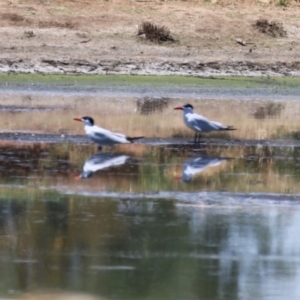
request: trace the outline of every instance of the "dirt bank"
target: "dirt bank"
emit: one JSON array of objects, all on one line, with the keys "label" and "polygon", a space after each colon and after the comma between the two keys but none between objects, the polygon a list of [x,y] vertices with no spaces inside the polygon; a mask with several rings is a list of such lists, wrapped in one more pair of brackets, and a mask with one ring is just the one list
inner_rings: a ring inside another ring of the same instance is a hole
[{"label": "dirt bank", "polygon": [[[29,0],[25,1],[12,0],[0,2],[0,33],[2,42],[0,46],[0,72],[41,73],[84,73],[88,74],[193,75],[201,76],[220,75],[283,75],[300,76],[300,64],[299,55],[300,51],[299,32],[300,21],[298,17],[299,4],[295,1],[286,7],[275,5],[270,1],[233,1],[237,4],[228,4],[224,1],[171,2],[165,1],[136,1],[118,0],[109,2],[89,0]],[[149,21],[159,26],[166,26],[177,41],[160,44],[150,42],[137,35],[138,27],[144,21]],[[275,38],[258,31],[252,26],[259,18],[280,21],[287,33],[287,37]],[[245,46],[238,44],[235,39],[245,41]]]}]

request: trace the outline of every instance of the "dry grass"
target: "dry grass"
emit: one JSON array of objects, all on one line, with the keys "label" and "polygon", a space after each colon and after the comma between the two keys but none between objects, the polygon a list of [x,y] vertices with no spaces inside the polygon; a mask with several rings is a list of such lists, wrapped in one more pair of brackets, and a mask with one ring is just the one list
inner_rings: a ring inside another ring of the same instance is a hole
[{"label": "dry grass", "polygon": [[[22,112],[0,111],[0,127],[2,131],[19,130],[26,130],[39,132],[54,133],[85,134],[81,123],[73,121],[74,116],[90,116],[94,118],[97,125],[117,132],[122,132],[130,136],[162,137],[163,138],[179,136],[192,138],[193,132],[186,127],[183,122],[182,112],[172,110],[176,105],[186,103],[185,99],[170,100],[168,107],[148,115],[141,114],[136,98],[124,98],[120,100],[102,97],[100,100],[93,96],[80,97],[46,96],[42,99],[36,96],[31,97],[30,105],[24,96],[19,98],[15,95],[7,98],[7,103],[18,106],[59,107],[65,107],[59,110]],[[193,102],[196,112],[212,120],[220,121],[224,124],[235,126],[238,130],[228,133],[227,137],[243,139],[267,139],[291,136],[300,129],[300,120],[298,116],[300,112],[300,103],[287,101],[281,113],[275,114],[270,118],[256,119],[255,115],[259,107],[271,107],[269,101],[258,101],[254,102],[227,100],[202,100]],[[206,136],[217,136],[217,132]],[[279,103],[271,102],[277,107]]]}]

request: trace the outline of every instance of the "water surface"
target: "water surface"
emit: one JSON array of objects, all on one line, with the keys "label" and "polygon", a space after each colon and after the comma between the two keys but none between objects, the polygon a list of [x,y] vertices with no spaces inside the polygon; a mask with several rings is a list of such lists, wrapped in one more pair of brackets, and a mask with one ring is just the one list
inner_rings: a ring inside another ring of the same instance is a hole
[{"label": "water surface", "polygon": [[[0,297],[15,299],[27,292],[89,294],[106,299],[199,299],[212,300],[253,299],[272,300],[299,299],[300,247],[297,237],[300,233],[300,192],[299,187],[300,155],[298,143],[292,143],[299,138],[299,86],[296,79],[250,79],[245,81],[238,79],[183,79],[183,84],[176,78],[159,79],[163,82],[150,82],[143,78],[137,78],[132,82],[124,77],[86,78],[51,77],[0,78],[0,125],[1,129],[0,160]],[[74,134],[83,134],[83,127],[72,120],[77,115],[92,115],[99,125],[131,135],[145,135],[148,139],[144,143],[105,148],[99,153],[96,146],[84,139],[79,142],[65,137]],[[181,115],[173,111],[173,106],[190,102],[198,112],[229,125],[234,125],[239,129],[229,135],[205,136],[200,145],[192,144],[193,135],[183,124]],[[50,144],[37,138],[41,133],[49,136],[55,132],[56,142]],[[32,136],[24,144],[17,136],[22,133]],[[5,139],[6,134],[16,136],[9,141]],[[253,138],[252,144],[244,141]],[[209,141],[217,138],[217,143]]]},{"label": "water surface", "polygon": [[[138,155],[134,154],[131,146],[98,154],[94,146],[37,145],[4,146],[0,148],[1,164],[0,230],[1,266],[0,271],[1,285],[0,294],[4,297],[13,297],[23,292],[41,289],[90,293],[110,299],[295,299],[300,296],[297,284],[300,268],[300,245],[294,237],[299,234],[300,207],[298,185],[299,168],[298,163],[298,149],[274,149],[272,157],[259,159],[254,149],[249,149],[243,157],[234,157],[235,149],[202,149],[153,146]],[[88,160],[98,162],[98,167],[84,179],[78,178]],[[202,170],[187,179],[182,176],[186,167],[194,162]]]}]

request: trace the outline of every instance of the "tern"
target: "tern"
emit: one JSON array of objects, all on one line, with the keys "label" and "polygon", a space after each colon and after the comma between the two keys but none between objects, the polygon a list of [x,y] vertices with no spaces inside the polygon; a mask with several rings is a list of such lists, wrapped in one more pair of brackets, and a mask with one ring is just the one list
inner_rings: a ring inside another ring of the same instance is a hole
[{"label": "tern", "polygon": [[99,152],[86,160],[83,167],[83,172],[77,177],[76,178],[86,179],[92,176],[92,174],[100,170],[103,170],[108,168],[122,165],[126,163],[130,158],[130,156]]},{"label": "tern", "polygon": [[222,164],[224,162],[228,160],[227,158],[222,158],[206,156],[200,156],[192,158],[186,160],[183,165],[182,170],[182,177],[178,179],[184,182],[188,182],[191,181],[192,177],[196,174],[200,173],[209,168],[218,166]]},{"label": "tern", "polygon": [[132,143],[136,140],[144,137],[128,137],[123,134],[119,133],[112,132],[103,128],[97,127],[99,126],[94,125],[94,119],[88,116],[83,116],[85,117],[78,117],[74,118],[74,120],[83,122],[84,124],[84,128],[87,136],[93,141],[99,145],[99,150],[103,146],[112,146],[116,144]]},{"label": "tern", "polygon": [[194,107],[190,104],[186,104],[182,106],[178,106],[173,109],[178,110],[183,110],[184,117],[184,121],[187,127],[188,127],[194,131],[195,131],[195,135],[194,142],[195,143],[199,142],[201,137],[201,133],[206,133],[214,131],[220,131],[235,130],[237,129],[232,126],[225,126],[219,122],[211,121],[204,117],[193,112]]}]

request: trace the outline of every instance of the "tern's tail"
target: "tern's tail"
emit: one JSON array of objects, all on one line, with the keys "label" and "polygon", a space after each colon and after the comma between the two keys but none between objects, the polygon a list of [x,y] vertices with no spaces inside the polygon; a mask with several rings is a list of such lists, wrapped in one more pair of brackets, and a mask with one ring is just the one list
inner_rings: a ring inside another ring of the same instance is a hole
[{"label": "tern's tail", "polygon": [[140,136],[142,137],[127,137],[127,140],[132,143],[136,140],[144,138],[144,136]]},{"label": "tern's tail", "polygon": [[225,131],[230,130],[238,130],[232,126],[227,126],[227,127],[220,129],[223,130],[227,130]]}]

